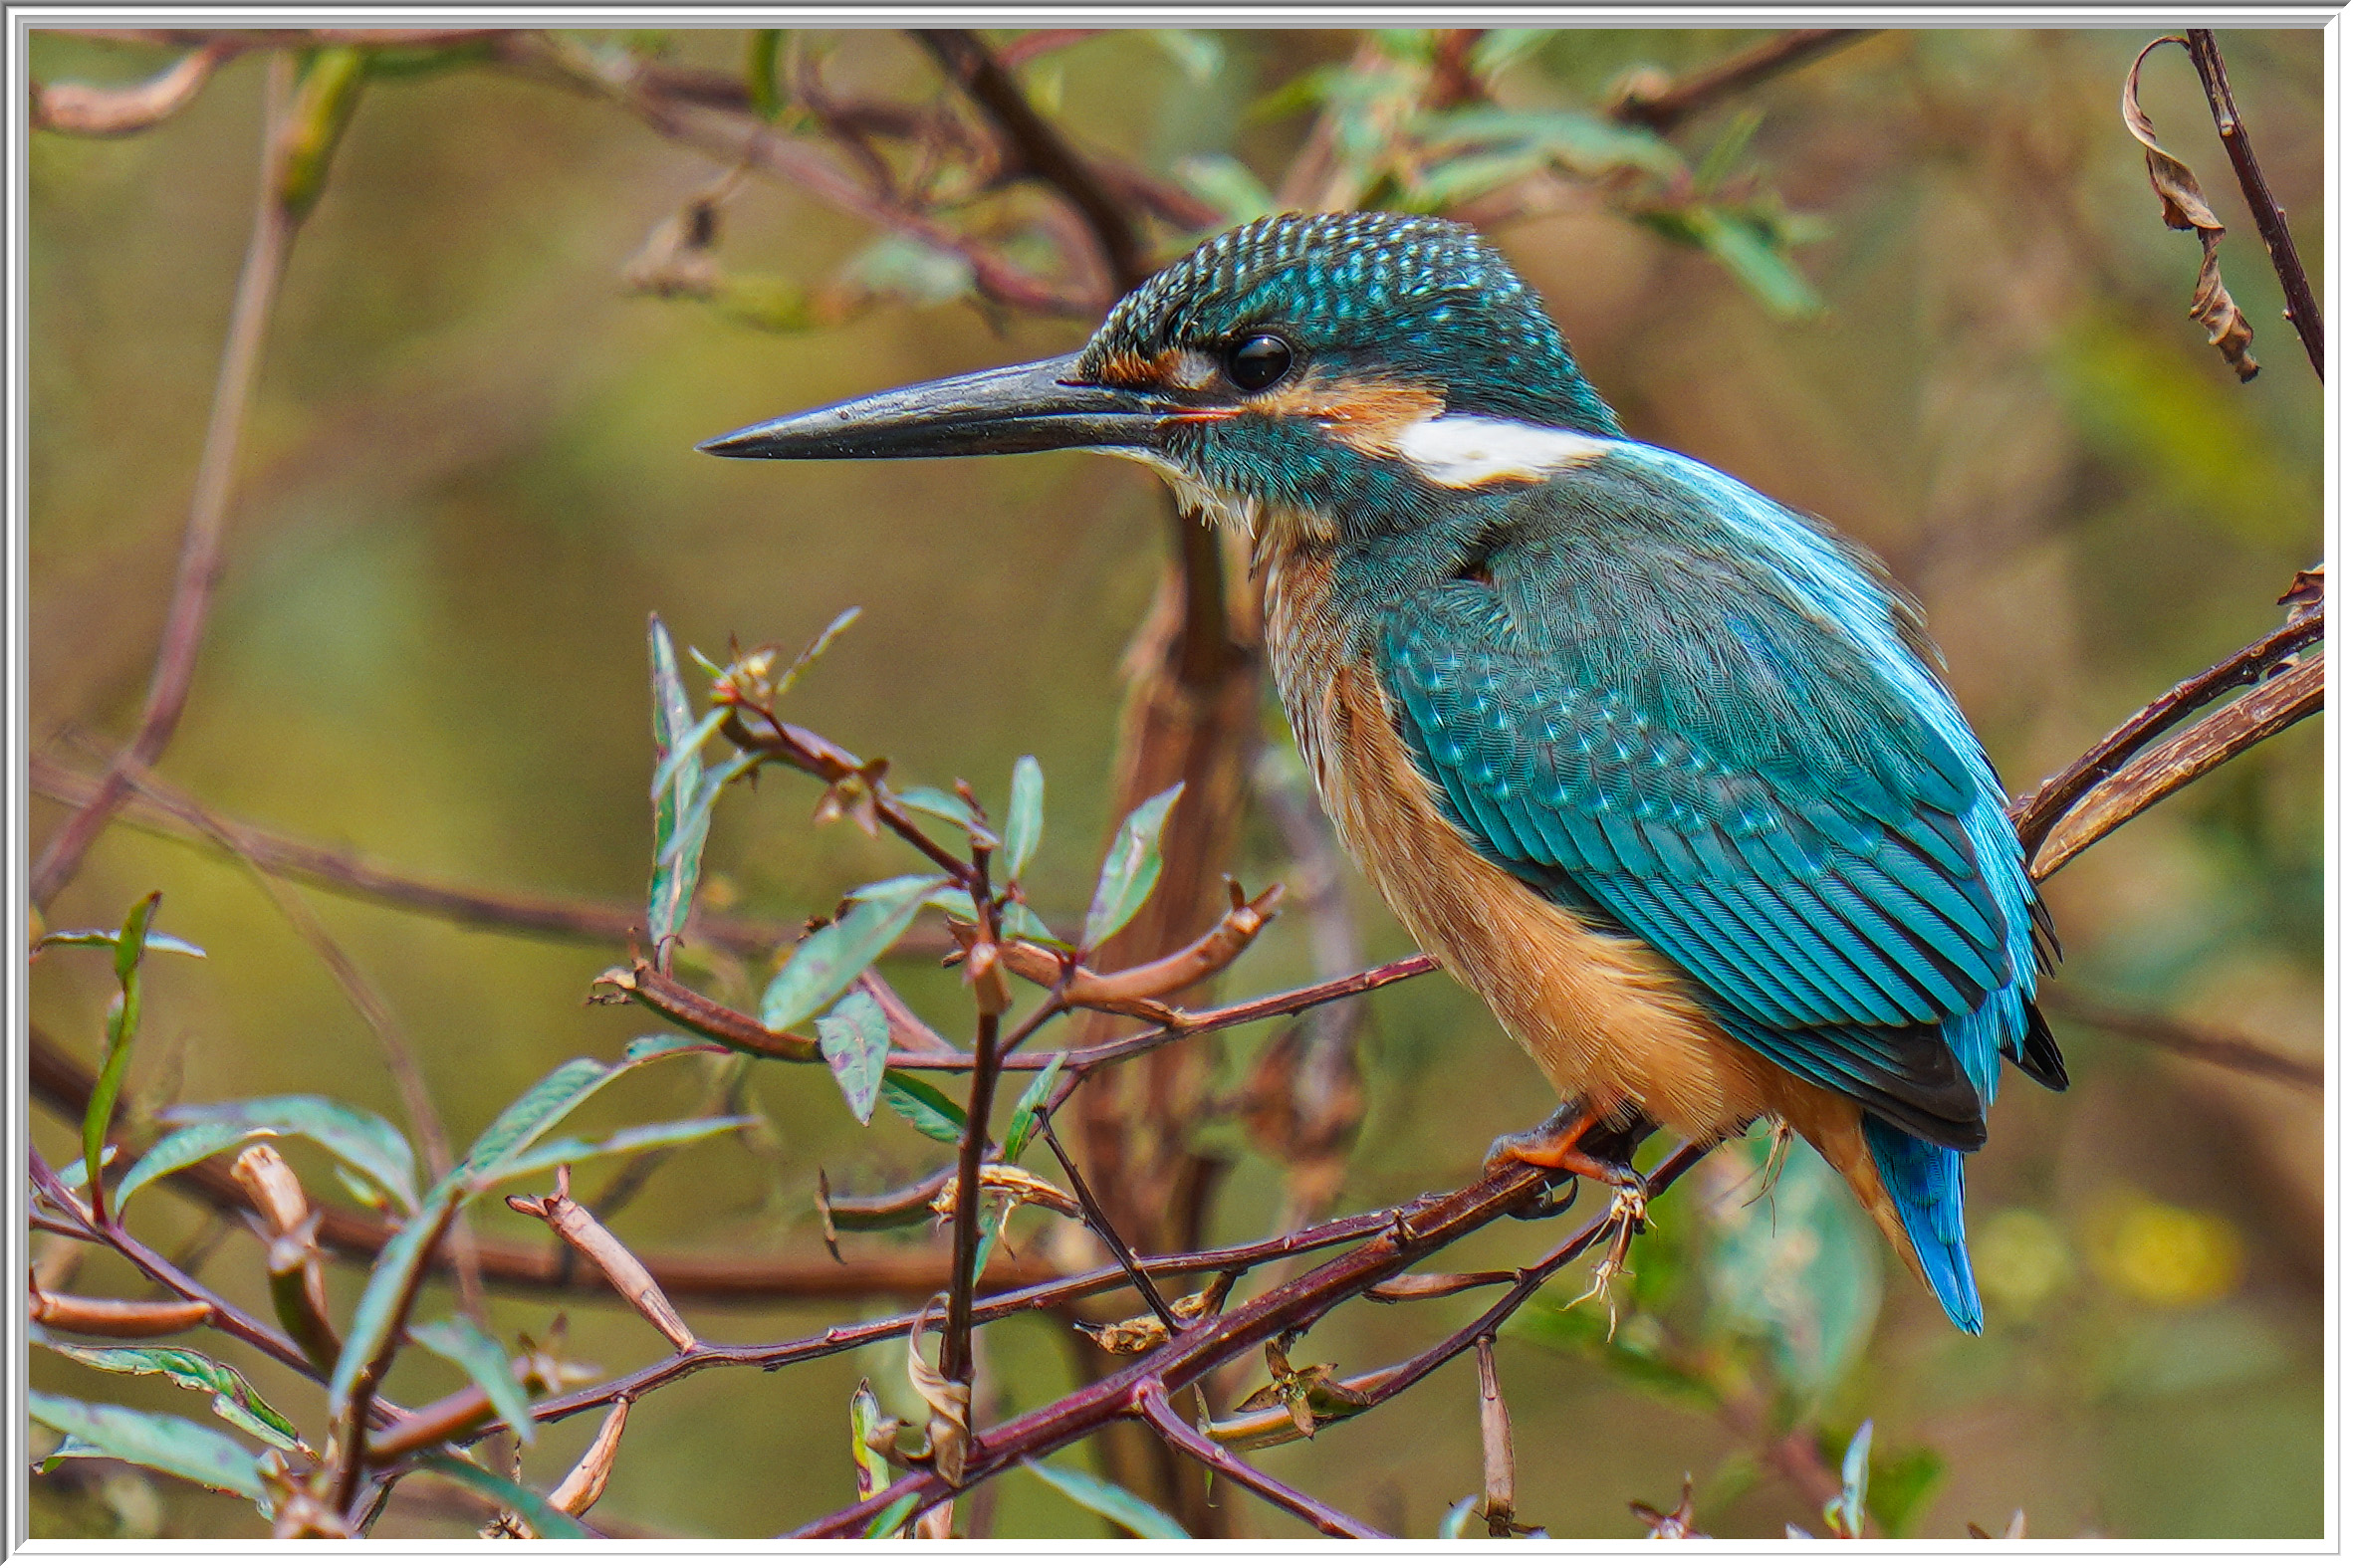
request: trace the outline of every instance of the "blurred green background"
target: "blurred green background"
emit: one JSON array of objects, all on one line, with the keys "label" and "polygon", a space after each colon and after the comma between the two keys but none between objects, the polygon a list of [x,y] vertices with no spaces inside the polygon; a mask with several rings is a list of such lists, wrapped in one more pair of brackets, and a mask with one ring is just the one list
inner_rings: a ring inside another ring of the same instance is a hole
[{"label": "blurred green background", "polygon": [[[651,230],[725,170],[601,102],[485,69],[370,87],[291,265],[252,415],[221,590],[187,717],[160,772],[220,812],[433,877],[632,901],[649,860],[644,617],[658,609],[683,643],[801,642],[850,603],[866,612],[792,699],[796,718],[917,783],[967,779],[1000,810],[1013,758],[1034,752],[1050,783],[1037,902],[1074,917],[1101,852],[1121,657],[1167,551],[1148,474],[1083,455],[911,465],[727,465],[692,444],[755,419],[880,386],[1068,348],[1087,327],[885,296],[841,322],[779,333],[702,302],[631,296],[620,275]],[[1827,312],[1781,317],[1714,260],[1624,216],[1598,191],[1494,229],[1635,435],[1695,454],[1867,543],[1922,596],[1956,690],[2013,788],[2045,777],[2147,698],[2277,624],[2276,595],[2320,555],[2322,403],[2183,57],[2153,59],[2143,102],[2232,230],[2222,260],[2267,369],[2241,387],[2185,317],[2198,247],[2162,226],[2116,97],[2144,31],[1885,33],[1768,83],[1675,132],[1694,161],[1754,110],[1741,167],[1821,231],[1794,255]],[[1837,1443],[1865,1417],[1919,1497],[1904,1527],[1948,1537],[2024,1512],[2034,1535],[2314,1536],[2323,1527],[2322,1099],[2059,1023],[2075,1086],[2061,1098],[2013,1080],[1970,1174],[1989,1333],[1963,1339],[1836,1198],[1807,1226],[1800,1164],[1762,1234],[1723,1158],[1638,1248],[1634,1333],[1605,1357],[1553,1292],[1501,1348],[1518,1438],[1521,1517],[1559,1536],[1637,1534],[1629,1498],[1668,1507],[1688,1471],[1710,1533],[1767,1534],[1820,1521],[1721,1416],[1620,1364],[1662,1334],[1741,1345],[1741,1298],[1797,1278],[1828,1318],[1884,1297],[1839,1343],[1775,1347],[1789,1395]],[[161,620],[252,201],[263,61],[245,57],[159,129],[126,139],[30,138],[31,729],[36,749],[82,767],[134,723]],[[2047,886],[2077,994],[2220,1027],[2310,1060],[2322,1053],[2321,734],[2314,723],[2263,746],[2094,848]],[[50,926],[113,925],[137,894],[164,889],[161,925],[212,956],[154,962],[135,1092],[145,1104],[307,1090],[400,1114],[376,1044],[309,951],[237,867],[117,825],[47,914]],[[475,932],[316,894],[321,913],[390,1000],[458,1142],[562,1058],[614,1052],[651,1019],[579,1004],[611,953]],[[598,1514],[667,1532],[765,1535],[848,1501],[843,1401],[860,1375],[905,1407],[901,1346],[765,1375],[712,1373],[643,1401]],[[1283,85],[1352,55],[1352,34],[1103,34],[1041,57],[1022,80],[1073,137],[1155,169],[1226,153],[1274,184],[1312,118]],[[774,1139],[698,1145],[667,1165],[619,1229],[647,1248],[752,1253],[814,1246],[813,1180],[866,1192],[927,1169],[932,1150],[899,1126],[859,1130],[822,1074],[766,1063],[751,1078]],[[1340,1213],[1465,1180],[1492,1137],[1537,1119],[1546,1089],[1471,996],[1436,978],[1382,993],[1365,1035],[1369,1108]],[[1268,1467],[1386,1529],[1426,1536],[1480,1477],[1472,1368],[1465,1360],[1372,1417],[1265,1456]],[[798,921],[909,858],[840,824],[812,828],[813,785],[777,775],[719,806],[707,888],[736,911]],[[2320,272],[2322,54],[2318,32],[2223,33],[2236,94],[2309,268]],[[1633,68],[1689,71],[1758,34],[1576,31],[1541,39],[1496,81],[1505,105],[1594,110]],[[875,233],[784,186],[752,180],[726,205],[722,265],[822,293],[866,264]],[[266,1530],[245,1505],[170,1488],[142,1504],[60,1483],[35,1487],[38,1532]],[[1294,1354],[1356,1373],[1410,1353],[1473,1311],[1466,1299],[1339,1311]],[[899,34],[823,40],[831,89],[922,104],[944,92],[929,58]],[[112,984],[102,959],[64,953],[34,969],[35,1019],[93,1060]],[[1004,1411],[1036,1406],[1069,1386],[1054,1322],[1016,1319],[984,1334]],[[36,36],[40,78],[129,82],[168,60],[162,51]],[[1226,1128],[1236,1153],[1211,1239],[1257,1236],[1273,1222],[1277,1173]],[[662,1348],[634,1315],[572,1303],[572,1356],[619,1373]],[[704,1083],[691,1064],[644,1074],[587,1115],[591,1126],[688,1114]],[[1314,979],[1299,919],[1282,920],[1223,984],[1233,998]],[[1022,1475],[996,1485],[1000,1532],[1097,1534],[1100,1522]],[[687,1312],[709,1338],[780,1339],[880,1306]],[[42,1387],[201,1415],[197,1400],[41,1357]],[[240,1232],[213,1251],[204,1277],[258,1306],[259,1244]],[[742,35],[681,31],[634,47],[734,71]],[[1440,1266],[1509,1266],[1553,1232],[1505,1225]],[[1234,872],[1255,887],[1287,872],[1283,838],[1255,812]],[[133,1217],[161,1244],[196,1233],[201,1212],[159,1191]],[[261,1392],[317,1432],[318,1391],[240,1357]],[[526,1472],[550,1485],[591,1435],[581,1420],[548,1431]],[[966,1015],[950,987],[916,962],[895,978],[953,1033]],[[1361,883],[1352,890],[1374,958],[1408,945]],[[412,1356],[386,1392],[430,1399],[454,1374]],[[551,1302],[499,1299],[498,1329],[544,1332]],[[132,1292],[128,1270],[93,1259],[77,1289]],[[1231,1497],[1244,1530],[1287,1534],[1295,1523]],[[1236,1077],[1270,1036],[1242,1030],[1222,1046]],[[62,1165],[75,1137],[37,1113],[35,1141]],[[1811,1238],[1808,1257],[1758,1262],[1773,1236]],[[394,1510],[386,1530],[450,1531],[449,1519]],[[485,1205],[485,1229],[529,1238],[531,1225]],[[64,813],[35,801],[36,846]]]}]

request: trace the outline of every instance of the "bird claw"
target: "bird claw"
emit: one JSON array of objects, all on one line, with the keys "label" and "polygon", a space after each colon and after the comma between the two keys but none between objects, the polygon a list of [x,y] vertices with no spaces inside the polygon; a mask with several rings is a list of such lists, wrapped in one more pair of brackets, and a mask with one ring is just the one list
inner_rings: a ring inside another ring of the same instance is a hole
[{"label": "bird claw", "polygon": [[1638,1182],[1614,1188],[1605,1224],[1610,1233],[1610,1244],[1594,1270],[1589,1288],[1565,1304],[1568,1308],[1597,1297],[1606,1305],[1609,1319],[1607,1337],[1613,1341],[1618,1322],[1618,1307],[1612,1287],[1619,1277],[1631,1277],[1633,1272],[1626,1264],[1633,1237],[1647,1230],[1647,1187]]},{"label": "bird claw", "polygon": [[1578,1194],[1578,1179],[1572,1175],[1561,1181],[1539,1190],[1515,1209],[1508,1212],[1510,1218],[1526,1221],[1540,1221],[1556,1217],[1574,1207]]}]

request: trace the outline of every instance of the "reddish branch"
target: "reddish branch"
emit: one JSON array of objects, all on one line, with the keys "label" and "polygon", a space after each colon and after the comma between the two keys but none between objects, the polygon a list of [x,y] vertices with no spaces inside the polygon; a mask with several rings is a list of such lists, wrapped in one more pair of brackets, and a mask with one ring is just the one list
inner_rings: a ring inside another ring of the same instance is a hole
[{"label": "reddish branch", "polygon": [[1631,88],[1611,110],[1614,116],[1664,133],[1715,103],[1832,51],[1870,36],[1870,30],[1802,29],[1787,32],[1676,82],[1649,89]]}]

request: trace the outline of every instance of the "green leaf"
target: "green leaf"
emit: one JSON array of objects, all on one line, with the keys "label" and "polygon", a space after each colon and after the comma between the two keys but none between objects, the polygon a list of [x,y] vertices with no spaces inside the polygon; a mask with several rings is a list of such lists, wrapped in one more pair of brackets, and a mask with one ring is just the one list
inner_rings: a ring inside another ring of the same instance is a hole
[{"label": "green leaf", "polygon": [[1479,1494],[1475,1493],[1463,1497],[1447,1511],[1440,1524],[1438,1534],[1440,1538],[1451,1539],[1466,1538],[1468,1523],[1479,1500]]},{"label": "green leaf", "polygon": [[507,1107],[477,1139],[450,1177],[455,1180],[475,1182],[519,1158],[529,1147],[626,1066],[617,1068],[592,1058],[575,1058],[554,1069]]},{"label": "green leaf", "polygon": [[84,1127],[84,1163],[89,1176],[94,1207],[103,1210],[104,1142],[126,1075],[140,1012],[139,965],[161,893],[155,890],[130,906],[114,944],[114,968],[121,991],[107,1014],[107,1043],[101,1069],[86,1112]]},{"label": "green leaf", "polygon": [[135,1163],[114,1191],[115,1212],[120,1214],[135,1193],[156,1180],[234,1147],[249,1139],[282,1131],[273,1127],[249,1127],[239,1122],[216,1122],[183,1127],[160,1138]]},{"label": "green leaf", "polygon": [[1002,935],[1023,938],[1059,948],[1065,946],[1060,938],[1032,910],[1023,903],[1008,903],[1000,914],[1000,930]]},{"label": "green leaf", "polygon": [[38,1390],[27,1390],[27,1408],[32,1419],[107,1456],[175,1475],[200,1485],[266,1503],[267,1494],[255,1455],[213,1429],[182,1418],[106,1405],[94,1405]]},{"label": "green leaf", "polygon": [[1105,857],[1084,926],[1081,948],[1090,952],[1127,924],[1148,897],[1162,869],[1160,838],[1166,817],[1184,786],[1181,782],[1137,806],[1121,824]]},{"label": "green leaf", "polygon": [[939,873],[911,873],[860,886],[845,895],[847,902],[857,903],[895,899],[910,890],[925,889],[919,901],[925,906],[939,909],[959,919],[976,922],[977,916],[971,894],[963,888],[946,882]]},{"label": "green leaf", "polygon": [[[76,1159],[59,1173],[61,1184],[71,1191],[79,1191],[88,1185],[88,1166],[85,1159]],[[111,1166],[119,1151],[119,1146],[109,1144],[101,1152],[102,1168]]]},{"label": "green leaf", "polygon": [[504,1164],[476,1179],[479,1186],[510,1183],[519,1178],[596,1157],[681,1145],[719,1133],[759,1124],[759,1118],[748,1114],[687,1119],[633,1126],[594,1141],[569,1137],[538,1144],[527,1157]]},{"label": "green leaf", "polygon": [[954,794],[929,785],[918,785],[902,790],[894,791],[896,799],[906,807],[947,820],[969,829],[980,825],[971,806]]},{"label": "green leaf", "polygon": [[390,1342],[400,1314],[427,1257],[428,1249],[438,1240],[463,1198],[460,1171],[454,1171],[426,1194],[416,1215],[400,1228],[379,1252],[353,1311],[330,1385],[331,1402],[339,1414],[347,1408],[362,1376]]},{"label": "green leaf", "polygon": [[1574,171],[1594,176],[1625,167],[1672,179],[1685,171],[1684,159],[1672,144],[1650,130],[1616,123],[1574,111],[1518,111],[1483,105],[1424,114],[1419,121],[1424,142],[1434,150],[1467,147],[1537,150]]},{"label": "green leaf", "polygon": [[910,1491],[893,1500],[869,1522],[863,1533],[864,1539],[884,1539],[892,1537],[906,1522],[916,1509],[918,1496]]},{"label": "green leaf", "polygon": [[[49,932],[34,942],[33,951],[37,952],[53,947],[90,947],[117,948],[123,934],[119,930],[75,929]],[[165,933],[150,930],[146,937],[146,951],[163,952],[198,958],[208,957],[204,950],[192,943]]]},{"label": "green leaf", "polygon": [[772,706],[788,694],[807,671],[829,647],[832,642],[862,615],[862,607],[853,605],[840,612],[821,631],[777,680],[773,686],[771,700]]},{"label": "green leaf", "polygon": [[1025,1468],[1077,1504],[1146,1539],[1186,1539],[1191,1537],[1175,1519],[1117,1484],[1077,1471],[1033,1460],[1024,1460]]},{"label": "green leaf", "polygon": [[694,1036],[674,1033],[655,1033],[636,1037],[624,1048],[623,1062],[631,1066],[679,1054],[709,1054],[711,1048],[709,1043]]},{"label": "green leaf", "polygon": [[748,45],[747,86],[754,112],[762,120],[773,122],[778,118],[783,107],[777,79],[777,68],[782,31],[778,29],[759,29],[751,32]]},{"label": "green leaf", "polygon": [[1870,1466],[1869,1461],[1874,1423],[1867,1419],[1857,1429],[1841,1460],[1841,1493],[1823,1506],[1823,1516],[1835,1531],[1848,1538],[1859,1538],[1863,1532]]},{"label": "green leaf", "polygon": [[[729,710],[722,707],[708,710],[694,728],[664,756],[653,777],[650,796],[658,804],[668,789],[690,771],[700,773],[700,747],[721,729],[729,715]],[[690,783],[684,794],[690,798],[694,788]]]},{"label": "green leaf", "polygon": [[870,1122],[886,1064],[890,1044],[887,1021],[878,1003],[864,990],[851,990],[829,1012],[818,1020],[819,1047],[855,1119],[863,1126]]},{"label": "green leaf", "polygon": [[1491,29],[1486,31],[1472,47],[1467,62],[1472,74],[1482,80],[1491,80],[1531,51],[1555,36],[1550,29]]},{"label": "green leaf", "polygon": [[1151,29],[1148,36],[1180,69],[1191,84],[1198,88],[1215,80],[1225,63],[1225,47],[1218,34],[1191,28],[1178,29]]},{"label": "green leaf", "polygon": [[961,1139],[965,1118],[963,1109],[927,1083],[909,1074],[893,1069],[884,1072],[879,1092],[881,1099],[911,1123],[918,1132],[936,1141],[956,1144]]},{"label": "green leaf", "polygon": [[244,1100],[167,1107],[157,1119],[166,1126],[191,1127],[201,1124],[237,1124],[249,1129],[273,1129],[314,1141],[359,1171],[398,1201],[404,1211],[413,1212],[417,1204],[414,1155],[400,1131],[380,1115],[317,1095],[278,1095]]},{"label": "green leaf", "polygon": [[1677,209],[1655,209],[1638,214],[1644,222],[1667,237],[1698,246],[1709,253],[1772,312],[1788,319],[1820,315],[1826,307],[1807,281],[1787,258],[1770,227],[1753,216],[1717,206],[1695,205]]},{"label": "green leaf", "polygon": [[588,1532],[573,1517],[552,1505],[545,1496],[447,1452],[428,1452],[417,1456],[417,1466],[443,1475],[523,1518],[542,1539],[583,1540],[590,1538]]},{"label": "green leaf", "polygon": [[1005,1158],[1009,1163],[1018,1161],[1038,1128],[1039,1110],[1053,1092],[1068,1052],[1063,1051],[1057,1053],[1045,1069],[1036,1075],[1015,1104],[1008,1126],[1005,1143]]},{"label": "green leaf", "polygon": [[1907,1534],[1917,1512],[1941,1484],[1947,1470],[1944,1458],[1932,1449],[1917,1448],[1897,1453],[1875,1451],[1870,1466],[1869,1487],[1872,1511],[1887,1534],[1898,1537]]},{"label": "green leaf", "polygon": [[1223,153],[1206,153],[1180,158],[1174,166],[1175,177],[1186,189],[1219,210],[1224,222],[1237,225],[1278,211],[1278,201],[1256,174],[1238,159]]},{"label": "green leaf", "polygon": [[656,837],[661,846],[657,854],[657,865],[683,864],[690,849],[699,858],[701,844],[707,833],[716,800],[728,785],[757,768],[760,760],[757,753],[738,752],[717,770],[705,770],[701,785],[679,818],[677,828],[665,839]]},{"label": "green leaf", "polygon": [[858,1498],[863,1501],[879,1494],[890,1485],[889,1469],[875,1433],[885,1418],[867,1380],[861,1379],[850,1400],[851,1454],[853,1472]]},{"label": "green leaf", "polygon": [[762,1000],[760,1019],[770,1030],[785,1031],[811,1018],[836,999],[906,930],[930,892],[946,884],[943,877],[901,887],[897,892],[855,903],[841,919],[807,936],[770,984]]},{"label": "green leaf", "polygon": [[691,909],[709,817],[707,805],[691,832],[680,831],[702,792],[703,771],[698,752],[707,732],[698,729],[678,670],[672,641],[658,614],[649,617],[648,638],[652,693],[652,726],[657,758],[653,796],[653,837],[658,850],[648,893],[648,933],[656,947],[683,929]]},{"label": "green leaf", "polygon": [[252,1436],[281,1450],[299,1451],[305,1448],[293,1424],[257,1396],[236,1369],[187,1348],[167,1346],[104,1346],[79,1344],[57,1339],[31,1324],[28,1328],[29,1341],[98,1370],[134,1375],[163,1375],[182,1388],[209,1395],[214,1414]]},{"label": "green leaf", "polygon": [[994,1247],[1001,1238],[1016,1204],[1008,1197],[985,1195],[983,1212],[978,1232],[971,1277],[977,1288]]},{"label": "green leaf", "polygon": [[1042,839],[1045,784],[1042,768],[1034,756],[1026,755],[1017,760],[1013,770],[1011,793],[1004,831],[1005,875],[1007,879],[1018,878],[1024,873]]},{"label": "green leaf", "polygon": [[537,1434],[528,1395],[513,1370],[512,1359],[506,1349],[471,1320],[452,1318],[412,1327],[408,1332],[415,1343],[457,1365],[486,1393],[496,1414],[512,1428],[519,1442],[530,1444]]}]

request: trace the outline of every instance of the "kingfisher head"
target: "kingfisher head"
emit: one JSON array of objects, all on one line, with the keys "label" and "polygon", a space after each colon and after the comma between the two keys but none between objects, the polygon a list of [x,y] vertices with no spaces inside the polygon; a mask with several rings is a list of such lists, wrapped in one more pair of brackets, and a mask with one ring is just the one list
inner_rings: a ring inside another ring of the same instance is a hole
[{"label": "kingfisher head", "polygon": [[1117,453],[1158,467],[1186,500],[1213,516],[1247,525],[1265,509],[1317,515],[1343,528],[1392,529],[1457,497],[1526,485],[1592,458],[1621,431],[1533,294],[1493,247],[1468,227],[1434,218],[1361,212],[1268,217],[1217,236],[1135,289],[1074,354],[900,388],[760,424],[702,444],[721,456],[774,458],[922,457],[1081,448]]}]

